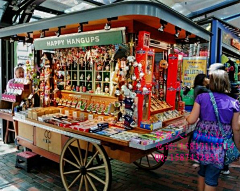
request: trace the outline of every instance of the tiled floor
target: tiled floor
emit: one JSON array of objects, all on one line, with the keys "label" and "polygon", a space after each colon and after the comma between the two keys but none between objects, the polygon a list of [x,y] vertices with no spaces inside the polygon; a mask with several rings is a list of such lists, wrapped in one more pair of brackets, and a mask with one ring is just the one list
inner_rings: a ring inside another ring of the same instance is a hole
[{"label": "tiled floor", "polygon": [[[177,153],[185,154],[186,151],[181,151],[178,149],[169,153],[169,160],[160,168],[153,171],[148,171],[140,170],[133,164],[127,164],[114,160],[111,161],[113,177],[111,190],[116,191],[154,191],[152,190],[161,191],[196,190],[197,184],[197,174],[198,166],[191,161],[183,160],[185,161],[171,161],[171,157]],[[6,145],[0,142],[0,190],[7,191],[15,191],[19,190],[24,191],[35,191],[40,190],[47,191],[54,190],[59,191],[64,190],[61,181],[58,164],[43,158],[40,161],[38,167],[32,170],[29,174],[23,170],[15,168],[16,150],[13,145]],[[240,163],[236,163],[230,168],[231,174],[227,176],[220,176],[218,191],[240,191]]]}]

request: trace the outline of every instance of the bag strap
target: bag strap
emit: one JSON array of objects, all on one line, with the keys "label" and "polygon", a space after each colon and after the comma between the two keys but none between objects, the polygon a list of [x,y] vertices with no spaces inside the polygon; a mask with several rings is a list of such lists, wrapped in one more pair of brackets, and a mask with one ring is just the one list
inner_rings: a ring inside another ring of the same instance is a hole
[{"label": "bag strap", "polygon": [[221,121],[220,120],[218,109],[216,102],[216,101],[212,92],[209,92],[210,98],[211,101],[213,106],[215,115],[217,119],[219,126],[222,136],[225,136],[224,133]]}]

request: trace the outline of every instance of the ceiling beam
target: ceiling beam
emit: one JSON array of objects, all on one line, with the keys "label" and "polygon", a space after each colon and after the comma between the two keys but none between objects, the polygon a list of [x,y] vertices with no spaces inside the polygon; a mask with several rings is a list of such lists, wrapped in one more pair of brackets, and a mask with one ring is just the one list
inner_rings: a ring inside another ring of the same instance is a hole
[{"label": "ceiling beam", "polygon": [[234,5],[240,3],[240,0],[227,0],[229,1],[225,1],[209,7],[193,12],[186,16],[189,18],[192,19],[202,16],[203,16],[210,13],[223,9],[227,7],[233,6]]},{"label": "ceiling beam", "polygon": [[240,13],[234,15],[232,15],[228,17],[225,17],[223,20],[228,22],[229,21],[236,19],[240,17]]},{"label": "ceiling beam", "polygon": [[39,6],[34,9],[37,10],[44,12],[53,14],[58,15],[66,14],[62,11],[60,11],[56,10],[41,6]]},{"label": "ceiling beam", "polygon": [[83,2],[94,5],[98,6],[102,6],[106,4],[103,4],[103,3],[92,0],[84,0],[81,2]]}]

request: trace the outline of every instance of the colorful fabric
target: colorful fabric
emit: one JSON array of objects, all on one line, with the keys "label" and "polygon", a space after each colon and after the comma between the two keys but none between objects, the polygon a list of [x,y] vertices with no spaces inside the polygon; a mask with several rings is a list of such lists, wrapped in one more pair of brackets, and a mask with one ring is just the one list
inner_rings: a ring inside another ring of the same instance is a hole
[{"label": "colorful fabric", "polygon": [[[223,169],[224,164],[225,152],[223,146],[223,144],[219,144],[207,143],[204,141],[196,141],[196,139],[193,139],[189,147],[190,147],[190,153],[193,154],[194,158],[200,161],[200,163],[204,165],[208,165],[211,164],[217,168],[222,169]],[[217,122],[205,121],[201,120],[197,123],[196,127],[196,131],[199,132],[199,136],[202,133],[206,135],[206,139],[213,137],[217,137],[221,138],[222,136]],[[224,131],[226,136],[231,136],[232,134],[232,128],[230,124],[222,124],[222,127]]]}]

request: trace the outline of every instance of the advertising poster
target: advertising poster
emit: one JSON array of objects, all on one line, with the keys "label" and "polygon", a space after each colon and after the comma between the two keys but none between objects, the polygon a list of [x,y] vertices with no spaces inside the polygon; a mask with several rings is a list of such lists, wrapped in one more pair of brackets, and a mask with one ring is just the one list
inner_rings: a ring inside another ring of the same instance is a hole
[{"label": "advertising poster", "polygon": [[188,86],[193,87],[194,80],[196,75],[202,73],[206,74],[207,62],[208,57],[183,57],[183,61],[182,76],[182,82],[183,80],[182,86]]}]

